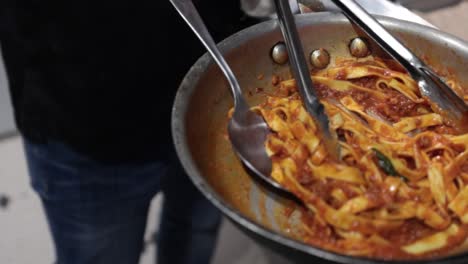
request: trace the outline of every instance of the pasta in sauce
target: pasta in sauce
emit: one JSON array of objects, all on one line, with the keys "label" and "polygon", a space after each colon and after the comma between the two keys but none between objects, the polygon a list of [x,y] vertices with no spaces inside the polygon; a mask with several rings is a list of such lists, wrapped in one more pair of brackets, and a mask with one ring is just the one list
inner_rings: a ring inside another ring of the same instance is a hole
[{"label": "pasta in sauce", "polygon": [[[272,177],[304,202],[306,209],[302,215],[305,233],[303,239],[307,243],[340,253],[384,259],[413,259],[443,255],[466,240],[468,232],[468,134],[458,134],[456,128],[445,122],[443,117],[431,110],[429,102],[420,95],[418,87],[414,80],[392,62],[376,59],[361,62],[343,60],[334,67],[314,73],[312,78],[320,98],[330,119],[330,125],[339,138],[341,157],[339,162],[328,159],[326,150],[317,132],[317,127],[302,105],[294,80],[281,81],[276,92],[267,96],[266,102],[252,109],[263,116],[272,131],[266,143],[266,149],[273,162]],[[467,95],[455,82],[448,80],[453,89],[467,101]]]}]

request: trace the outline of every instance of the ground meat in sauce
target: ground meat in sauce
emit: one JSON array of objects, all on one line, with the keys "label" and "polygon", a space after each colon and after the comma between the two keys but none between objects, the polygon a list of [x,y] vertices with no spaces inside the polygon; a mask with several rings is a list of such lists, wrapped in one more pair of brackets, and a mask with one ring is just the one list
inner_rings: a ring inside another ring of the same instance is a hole
[{"label": "ground meat in sauce", "polygon": [[[415,116],[420,115],[418,112],[418,107],[430,108],[427,103],[419,104],[415,103],[399,92],[393,89],[387,88],[382,88],[388,97],[384,102],[380,101],[367,92],[354,89],[348,92],[340,92],[332,89],[326,85],[320,83],[316,83],[315,87],[318,97],[322,99],[327,98],[340,99],[346,96],[351,96],[352,98],[366,109],[378,114],[385,119],[392,122],[398,122],[402,116]],[[376,78],[369,77],[351,80],[354,84],[371,89],[375,89]]]},{"label": "ground meat in sauce", "polygon": [[362,77],[364,78],[354,79],[356,80],[351,80],[352,82],[353,83],[359,86],[371,89],[375,89],[376,82],[378,78],[372,77]]},{"label": "ground meat in sauce", "polygon": [[340,70],[336,73],[335,78],[337,80],[345,80],[347,75],[345,70],[343,69],[341,70]]},{"label": "ground meat in sauce", "polygon": [[317,92],[317,96],[321,99],[330,98],[338,99],[344,96],[344,94],[342,93],[329,88],[327,85],[319,83],[318,82],[315,86],[316,92]]},{"label": "ground meat in sauce", "polygon": [[281,81],[281,78],[279,76],[275,75],[273,75],[271,81],[271,82],[273,86],[277,86]]},{"label": "ground meat in sauce", "polygon": [[393,198],[383,189],[379,186],[370,186],[367,190],[365,194],[365,195],[369,200],[373,206],[371,207],[381,207],[390,202],[393,202]]},{"label": "ground meat in sauce", "polygon": [[418,113],[415,112],[416,106],[417,104],[413,102],[400,93],[393,93],[390,98],[387,99],[386,102],[389,106],[391,111],[397,115],[398,116],[412,116]]},{"label": "ground meat in sauce", "polygon": [[314,236],[310,238],[313,238],[309,241],[313,244],[317,243],[322,245],[327,244],[335,244],[338,238],[330,228],[319,221],[314,217],[314,214],[309,211],[305,208],[302,208],[302,219],[303,223],[307,225],[308,229],[312,232],[309,233]]},{"label": "ground meat in sauce", "polygon": [[452,127],[445,125],[442,125],[438,126],[430,127],[429,130],[431,130],[437,133],[443,134],[456,135],[457,133],[456,129]]},{"label": "ground meat in sauce", "polygon": [[411,219],[404,222],[402,226],[397,230],[400,232],[395,232],[393,231],[381,233],[384,238],[395,244],[402,245],[409,244],[414,242],[419,239],[433,234],[438,232],[428,227],[422,222],[419,220]]}]

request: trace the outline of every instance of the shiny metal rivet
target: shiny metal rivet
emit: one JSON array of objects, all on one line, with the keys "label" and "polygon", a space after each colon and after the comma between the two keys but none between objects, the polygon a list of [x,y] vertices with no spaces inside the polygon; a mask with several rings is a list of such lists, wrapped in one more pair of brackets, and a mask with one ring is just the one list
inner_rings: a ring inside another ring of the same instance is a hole
[{"label": "shiny metal rivet", "polygon": [[310,55],[310,61],[312,65],[316,68],[321,69],[325,68],[329,65],[330,61],[330,55],[327,50],[326,50],[322,48],[320,49],[314,50]]},{"label": "shiny metal rivet", "polygon": [[288,55],[286,46],[283,42],[279,42],[272,48],[271,55],[271,56],[274,62],[281,65],[286,63],[288,60]]},{"label": "shiny metal rivet", "polygon": [[350,52],[354,57],[362,58],[367,56],[370,55],[370,50],[367,43],[364,39],[360,38],[356,38],[351,41],[349,46]]}]

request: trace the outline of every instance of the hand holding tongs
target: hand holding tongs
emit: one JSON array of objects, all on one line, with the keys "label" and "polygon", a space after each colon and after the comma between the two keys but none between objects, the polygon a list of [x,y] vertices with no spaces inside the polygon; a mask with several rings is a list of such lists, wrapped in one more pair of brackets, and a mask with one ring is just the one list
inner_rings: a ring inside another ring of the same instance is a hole
[{"label": "hand holding tongs", "polygon": [[468,107],[462,99],[436,74],[423,62],[404,45],[394,37],[375,19],[357,3],[353,0],[332,0],[343,12],[346,16],[360,27],[371,38],[406,69],[411,76],[418,84],[421,94],[429,99],[432,105],[433,110],[439,113],[456,124],[461,133],[468,131]]}]

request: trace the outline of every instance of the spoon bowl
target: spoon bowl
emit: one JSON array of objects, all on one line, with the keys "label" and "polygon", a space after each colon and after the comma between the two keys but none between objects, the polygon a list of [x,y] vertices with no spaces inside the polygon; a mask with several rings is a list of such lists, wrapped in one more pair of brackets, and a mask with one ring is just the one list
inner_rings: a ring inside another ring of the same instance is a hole
[{"label": "spoon bowl", "polygon": [[231,69],[220,52],[208,31],[191,0],[170,0],[172,4],[204,45],[224,74],[229,82],[234,100],[234,111],[228,125],[228,133],[233,149],[237,155],[252,173],[273,187],[282,191],[286,191],[282,186],[270,177],[272,166],[272,162],[266,151],[265,144],[270,130],[262,117],[252,111],[244,98],[238,82]]}]

